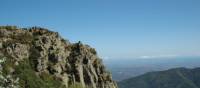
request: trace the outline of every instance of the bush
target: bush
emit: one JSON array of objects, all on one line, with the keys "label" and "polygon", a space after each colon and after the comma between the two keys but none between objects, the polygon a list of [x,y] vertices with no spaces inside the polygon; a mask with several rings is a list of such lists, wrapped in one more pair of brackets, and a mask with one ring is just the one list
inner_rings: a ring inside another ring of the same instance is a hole
[{"label": "bush", "polygon": [[11,37],[13,40],[11,41],[14,41],[18,43],[26,44],[30,44],[32,42],[33,38],[33,36],[26,32],[21,34],[16,35],[12,34],[14,35],[11,35]]},{"label": "bush", "polygon": [[76,83],[74,84],[69,86],[69,88],[83,88],[80,83]]},{"label": "bush", "polygon": [[97,55],[97,53],[95,49],[94,48],[90,48],[91,53],[95,55]]},{"label": "bush", "polygon": [[10,75],[10,68],[14,67],[14,63],[13,59],[7,58],[6,58],[4,63],[2,63],[2,67],[3,67],[2,71],[4,76],[8,75],[9,73]]},{"label": "bush", "polygon": [[17,26],[0,26],[0,29],[9,29],[10,30],[17,29]]},{"label": "bush", "polygon": [[59,81],[54,79],[53,76],[49,75],[45,73],[42,73],[41,76],[37,76],[35,73],[34,68],[33,70],[28,59],[24,59],[26,60],[22,62],[20,62],[19,66],[16,67],[16,69],[15,76],[20,78],[20,79],[19,83],[21,88],[64,88],[64,84],[63,86],[62,83]]}]

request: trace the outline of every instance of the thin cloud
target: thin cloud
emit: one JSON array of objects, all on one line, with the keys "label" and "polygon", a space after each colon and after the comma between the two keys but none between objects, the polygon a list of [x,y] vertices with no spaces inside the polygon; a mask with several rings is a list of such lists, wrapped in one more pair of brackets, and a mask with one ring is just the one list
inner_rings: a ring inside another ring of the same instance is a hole
[{"label": "thin cloud", "polygon": [[140,56],[139,58],[147,59],[150,58],[165,58],[176,57],[180,55],[158,55],[156,56]]}]

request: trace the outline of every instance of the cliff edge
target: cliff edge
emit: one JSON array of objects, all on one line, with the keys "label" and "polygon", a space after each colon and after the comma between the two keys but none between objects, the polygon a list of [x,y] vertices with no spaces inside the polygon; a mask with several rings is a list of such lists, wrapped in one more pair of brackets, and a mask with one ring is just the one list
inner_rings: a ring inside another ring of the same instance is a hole
[{"label": "cliff edge", "polygon": [[73,44],[66,40],[60,37],[60,36],[57,32],[53,32],[43,28],[38,27],[26,28],[18,28],[14,26],[0,26],[0,87],[7,88],[117,88],[116,83],[112,80],[111,73],[108,72],[103,64],[101,59],[97,55],[97,53],[94,48],[91,48],[90,46],[82,44],[81,42],[75,43]]}]

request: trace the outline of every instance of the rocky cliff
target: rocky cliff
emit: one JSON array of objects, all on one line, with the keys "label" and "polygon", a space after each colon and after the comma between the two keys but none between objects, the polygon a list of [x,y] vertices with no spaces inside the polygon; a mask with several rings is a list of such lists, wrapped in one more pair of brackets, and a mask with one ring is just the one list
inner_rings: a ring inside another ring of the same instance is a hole
[{"label": "rocky cliff", "polygon": [[89,45],[84,45],[80,42],[73,44],[66,40],[60,37],[57,32],[53,32],[43,28],[38,27],[26,28],[18,28],[14,26],[1,26],[0,29],[0,87],[7,88],[117,88],[117,86],[112,79],[111,74],[107,71],[105,67],[102,63],[102,61],[97,55],[97,53],[93,47],[92,49]]}]

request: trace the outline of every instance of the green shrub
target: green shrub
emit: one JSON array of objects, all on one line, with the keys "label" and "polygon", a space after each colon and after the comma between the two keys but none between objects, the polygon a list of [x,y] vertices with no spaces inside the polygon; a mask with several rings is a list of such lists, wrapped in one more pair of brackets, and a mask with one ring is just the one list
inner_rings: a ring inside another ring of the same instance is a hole
[{"label": "green shrub", "polygon": [[83,88],[81,84],[80,83],[77,83],[70,85],[69,88]]},{"label": "green shrub", "polygon": [[33,38],[33,36],[27,32],[24,33],[15,35],[15,34],[10,35],[10,36],[13,40],[12,41],[19,43],[26,44],[30,44],[32,42]]},{"label": "green shrub", "polygon": [[21,88],[64,88],[64,87],[60,81],[58,80],[56,80],[53,78],[54,77],[45,73],[42,73],[41,76],[36,75],[34,69],[33,70],[28,59],[24,59],[26,60],[22,62],[20,62],[19,66],[16,67],[15,76],[20,78],[20,79],[19,83]]},{"label": "green shrub", "polygon": [[3,66],[2,72],[4,76],[9,74],[10,72],[10,68],[14,67],[14,63],[13,59],[7,58],[6,59],[4,63],[2,63],[2,68]]},{"label": "green shrub", "polygon": [[0,29],[9,29],[9,30],[13,29],[17,29],[17,26],[0,26]]},{"label": "green shrub", "polygon": [[90,48],[91,53],[95,55],[97,55],[97,53],[95,49],[94,48]]}]

